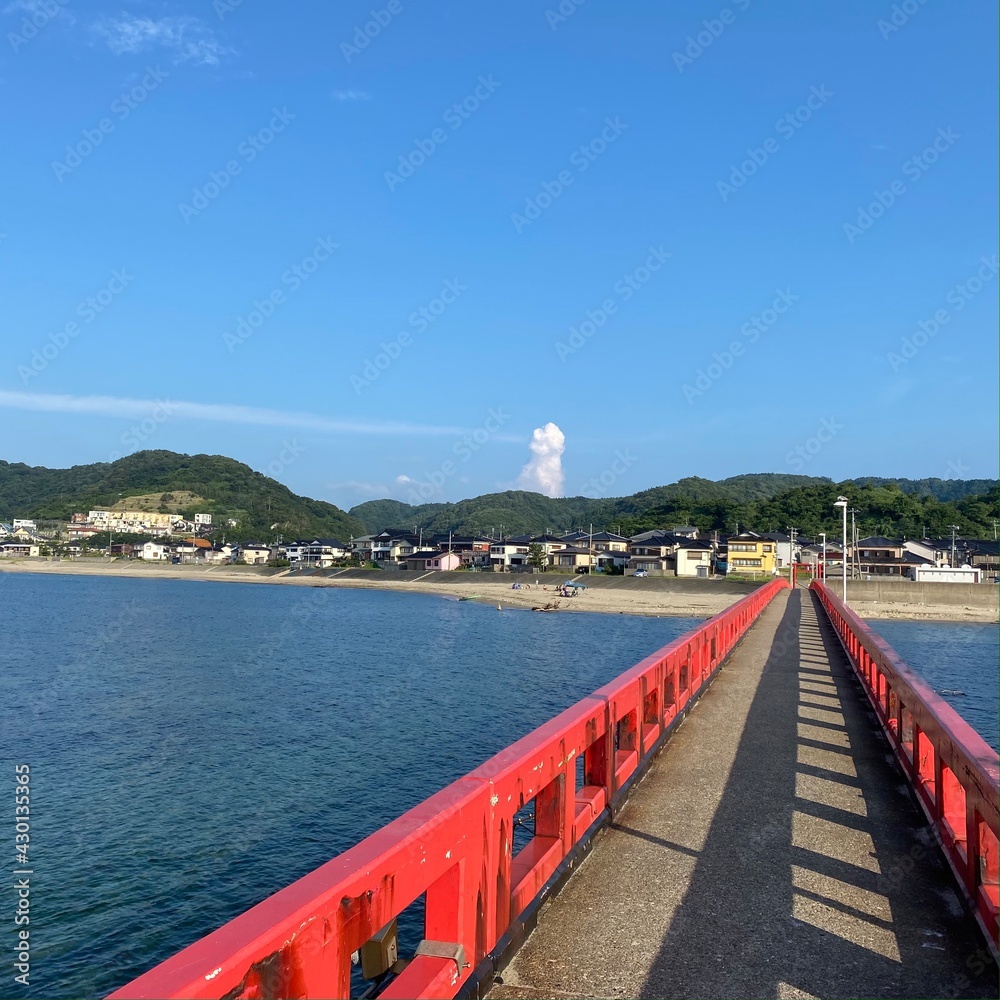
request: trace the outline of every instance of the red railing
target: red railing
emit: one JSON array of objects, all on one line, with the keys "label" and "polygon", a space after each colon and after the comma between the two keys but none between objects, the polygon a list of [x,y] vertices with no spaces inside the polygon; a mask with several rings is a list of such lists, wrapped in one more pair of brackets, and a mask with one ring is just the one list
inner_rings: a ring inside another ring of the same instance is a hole
[{"label": "red railing", "polygon": [[938,838],[954,874],[996,955],[998,928],[998,755],[960,715],[915,674],[894,650],[822,583],[813,582],[810,588],[816,591],[876,712],[894,752]]},{"label": "red railing", "polygon": [[[416,955],[379,995],[383,997],[452,997],[527,908],[532,905],[561,864],[623,801],[628,780],[653,756],[667,730],[711,680],[719,665],[786,582],[780,579],[762,587],[706,623],[657,651],[606,685],[358,844],[112,994],[112,998],[163,998],[350,997],[351,955],[423,894],[425,905],[424,943]],[[535,806],[535,832],[526,847],[513,854],[515,815],[533,799]],[[583,757],[583,784],[577,788],[577,760]]]}]

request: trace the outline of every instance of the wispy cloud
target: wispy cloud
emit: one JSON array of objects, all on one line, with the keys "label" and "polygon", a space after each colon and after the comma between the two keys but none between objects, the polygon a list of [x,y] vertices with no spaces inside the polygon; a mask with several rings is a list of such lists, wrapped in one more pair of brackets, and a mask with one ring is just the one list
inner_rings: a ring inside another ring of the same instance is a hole
[{"label": "wispy cloud", "polygon": [[92,26],[92,31],[103,40],[114,54],[136,54],[159,48],[167,51],[175,63],[190,62],[203,65],[218,65],[221,57],[232,52],[220,43],[210,28],[197,18],[189,16],[162,17],[158,19],[135,16],[123,11],[120,15],[103,17]]},{"label": "wispy cloud", "polygon": [[354,89],[348,89],[346,90],[335,90],[331,95],[332,99],[339,102],[347,102],[366,101],[371,99],[369,94],[363,91]]},{"label": "wispy cloud", "polygon": [[345,482],[331,483],[327,485],[327,490],[352,493],[369,499],[388,498],[391,490],[384,484],[350,480]]},{"label": "wispy cloud", "polygon": [[41,394],[0,390],[0,407],[38,412],[76,414],[127,419],[147,417],[167,410],[173,418],[251,425],[297,428],[333,434],[458,436],[466,432],[463,428],[390,421],[380,422],[339,419],[310,414],[228,404],[201,403],[187,401],[134,399],[124,397]]}]

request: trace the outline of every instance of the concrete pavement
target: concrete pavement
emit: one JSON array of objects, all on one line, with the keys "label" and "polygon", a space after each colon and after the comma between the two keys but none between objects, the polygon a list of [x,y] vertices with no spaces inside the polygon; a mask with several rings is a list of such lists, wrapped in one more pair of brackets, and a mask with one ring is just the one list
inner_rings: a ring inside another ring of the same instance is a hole
[{"label": "concrete pavement", "polygon": [[974,924],[964,913],[942,862],[824,614],[810,592],[800,589],[777,597],[644,777],[614,825],[599,836],[590,855],[541,915],[538,926],[489,994],[492,998],[585,997],[997,997],[997,973]]}]

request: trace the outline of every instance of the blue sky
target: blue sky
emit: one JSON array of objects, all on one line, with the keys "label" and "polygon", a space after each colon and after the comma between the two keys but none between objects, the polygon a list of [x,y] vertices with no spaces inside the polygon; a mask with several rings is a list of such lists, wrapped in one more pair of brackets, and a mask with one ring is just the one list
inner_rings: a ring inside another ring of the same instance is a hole
[{"label": "blue sky", "polygon": [[14,0],[2,8],[5,154],[0,246],[4,342],[0,381],[4,459],[53,466],[103,461],[146,447],[232,455],[297,490],[347,507],[373,497],[450,500],[519,485],[555,493],[617,496],[693,474],[712,478],[757,471],[956,478],[997,476],[996,9],[984,0],[814,3],[801,0],[618,4],[602,0],[471,5],[410,0],[270,5],[234,0],[105,4],[84,0]]}]

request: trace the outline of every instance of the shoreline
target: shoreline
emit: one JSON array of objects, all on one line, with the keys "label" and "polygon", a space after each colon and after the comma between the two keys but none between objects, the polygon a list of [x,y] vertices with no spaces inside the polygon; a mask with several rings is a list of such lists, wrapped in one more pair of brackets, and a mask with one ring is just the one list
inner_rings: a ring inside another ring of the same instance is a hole
[{"label": "shoreline", "polygon": [[[547,573],[539,586],[529,583],[530,589],[511,590],[513,579],[509,574],[461,574],[460,579],[444,579],[445,574],[429,573],[414,579],[396,578],[394,573],[370,571],[371,577],[341,576],[353,571],[332,571],[329,576],[299,575],[287,569],[276,570],[263,567],[172,565],[111,561],[64,561],[7,559],[0,561],[0,573],[23,573],[196,581],[385,590],[408,593],[417,593],[496,604],[503,608],[532,609],[554,602],[558,611],[698,618],[711,618],[741,598],[742,592],[714,589],[715,583],[686,584],[668,577],[662,586],[656,586],[656,581],[642,580],[642,587],[632,586],[625,580],[616,581],[616,586],[588,586],[574,598],[559,597],[556,584],[566,578]],[[996,608],[904,602],[852,602],[852,607],[864,619],[996,624],[998,620]]]}]

